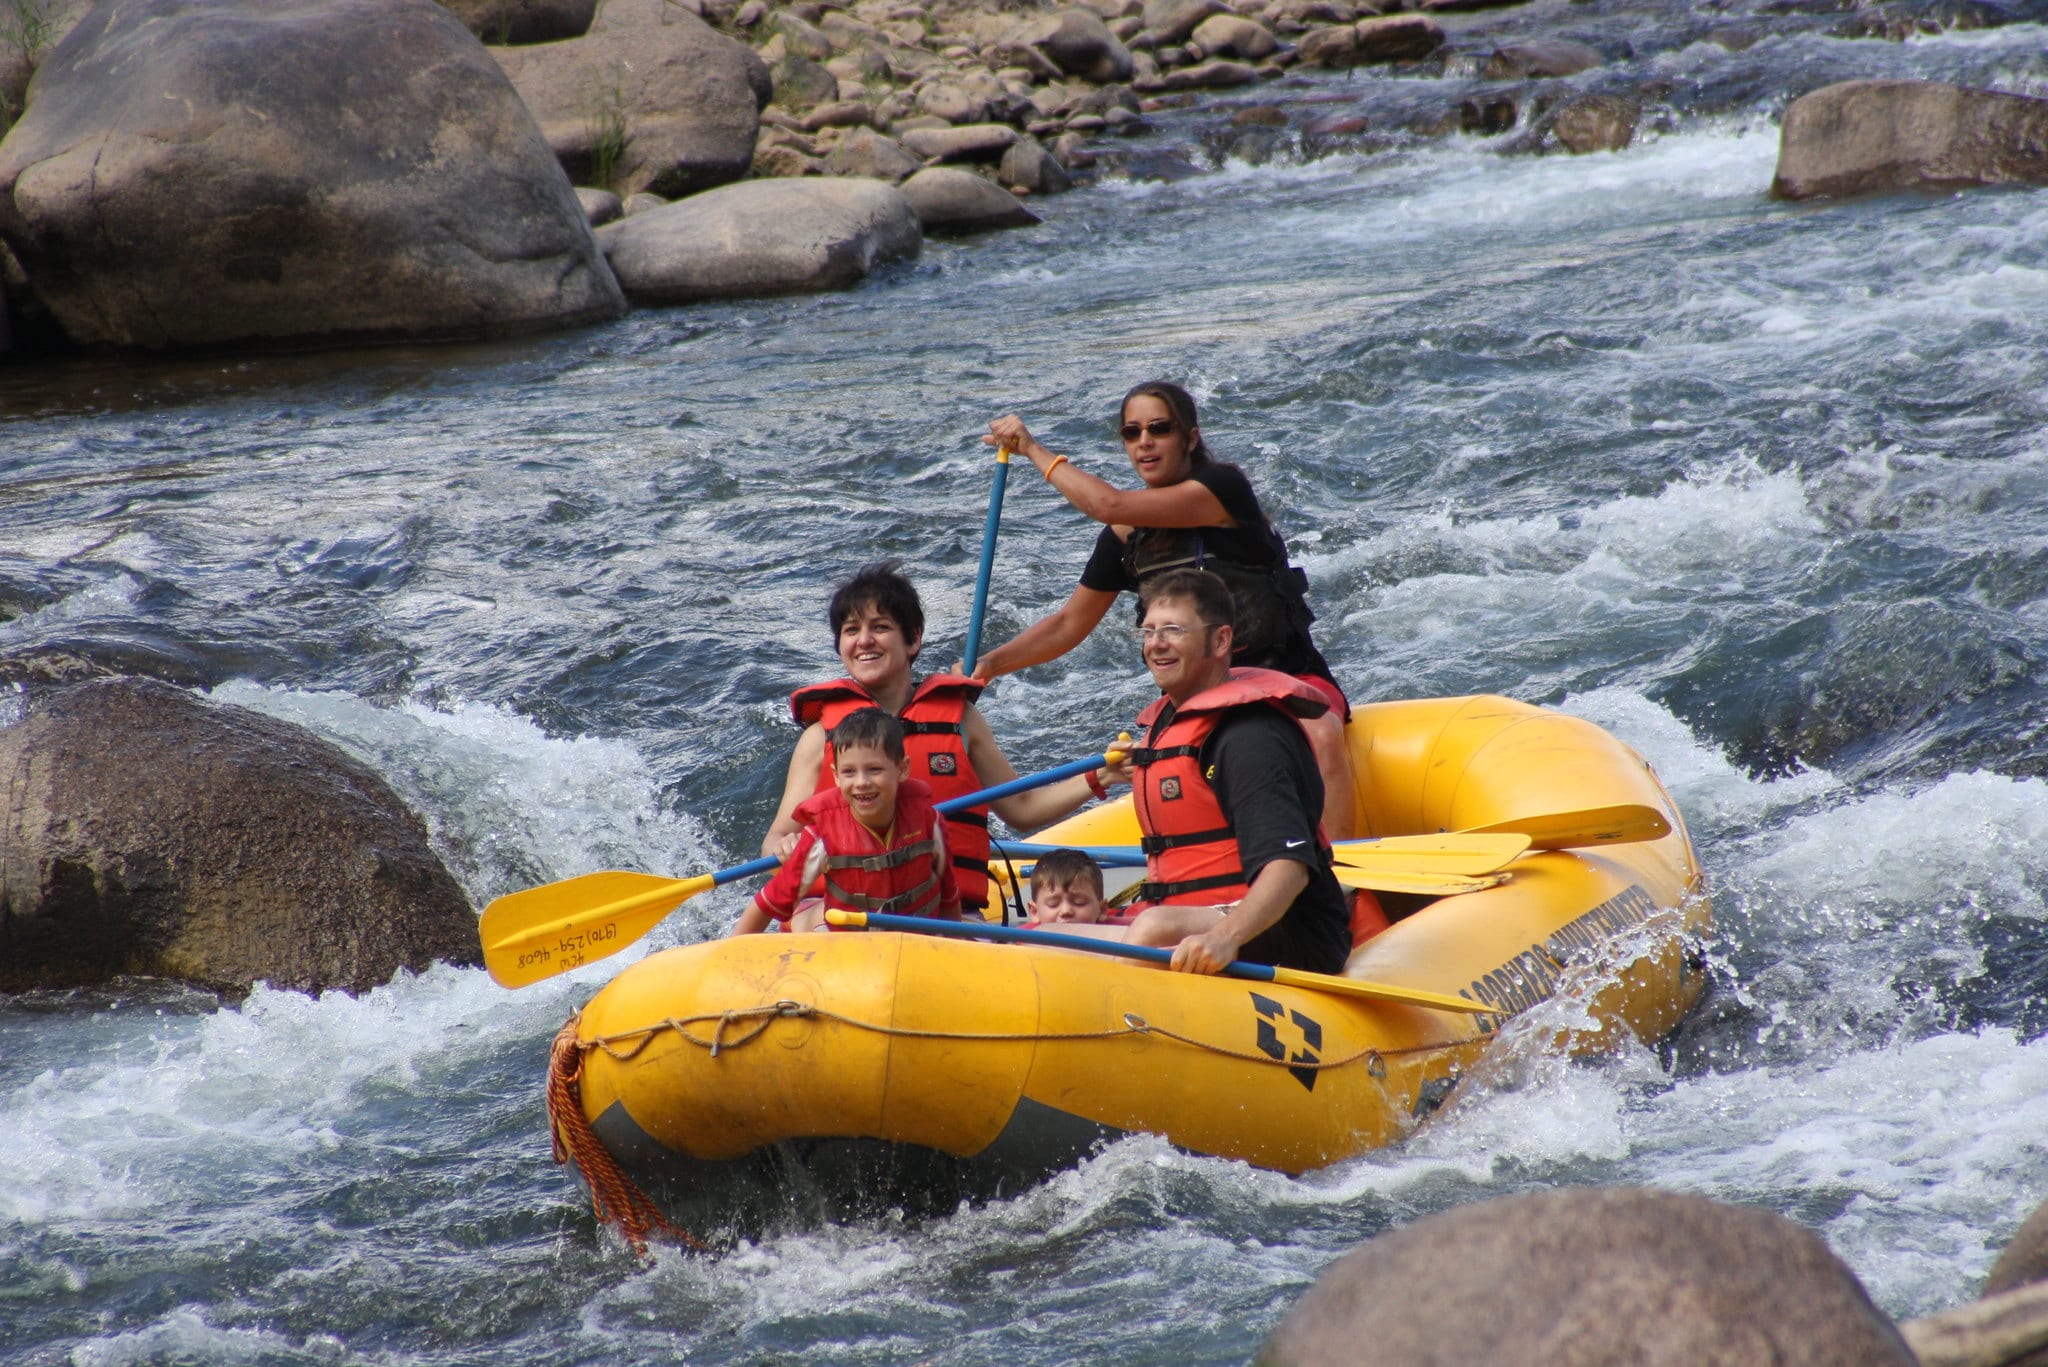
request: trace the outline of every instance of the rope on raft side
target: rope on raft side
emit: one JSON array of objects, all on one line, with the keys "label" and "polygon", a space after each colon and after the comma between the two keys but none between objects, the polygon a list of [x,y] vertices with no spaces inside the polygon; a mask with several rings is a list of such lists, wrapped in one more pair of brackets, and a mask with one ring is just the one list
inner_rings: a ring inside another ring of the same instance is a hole
[{"label": "rope on raft side", "polygon": [[[1135,1013],[1124,1013],[1122,1028],[1077,1032],[984,1032],[918,1029],[869,1022],[805,1003],[784,999],[772,1004],[678,1018],[673,1016],[646,1027],[591,1039],[582,1049],[601,1049],[617,1061],[631,1061],[660,1033],[668,1031],[715,1056],[753,1042],[778,1018],[816,1018],[883,1035],[907,1038],[976,1042],[1068,1042],[1154,1035],[1217,1055],[1264,1066],[1318,1070],[1342,1067],[1364,1059],[1375,1077],[1384,1075],[1381,1059],[1461,1049],[1492,1039],[1491,1030],[1454,1043],[1385,1048],[1370,1046],[1343,1057],[1308,1063],[1275,1058],[1266,1053],[1233,1049],[1152,1024]],[[689,1027],[713,1022],[709,1038],[693,1033]],[[752,1027],[736,1037],[728,1037],[727,1030],[745,1021]]]},{"label": "rope on raft side", "polygon": [[658,1207],[622,1170],[592,1130],[581,1103],[580,1088],[584,1058],[590,1047],[577,1039],[580,1011],[566,1022],[552,1044],[546,1096],[554,1161],[561,1165],[573,1159],[590,1190],[595,1215],[601,1224],[614,1224],[637,1255],[646,1256],[649,1234],[657,1232],[674,1237],[696,1250],[705,1248],[704,1242],[667,1220]]},{"label": "rope on raft side", "polygon": [[[591,1128],[582,1108],[580,1084],[585,1056],[596,1049],[621,1062],[636,1058],[657,1035],[669,1030],[714,1057],[757,1040],[776,1019],[820,1018],[858,1029],[895,1037],[984,1042],[1066,1042],[1154,1035],[1210,1053],[1263,1066],[1322,1071],[1364,1061],[1371,1076],[1384,1079],[1386,1058],[1458,1050],[1492,1037],[1486,1031],[1466,1041],[1388,1049],[1368,1047],[1341,1058],[1306,1061],[1273,1058],[1267,1053],[1237,1050],[1151,1024],[1135,1013],[1124,1013],[1122,1027],[1086,1032],[980,1032],[913,1029],[870,1022],[788,999],[766,1005],[679,1018],[671,1017],[651,1026],[583,1041],[578,1038],[580,1012],[565,1023],[552,1045],[547,1094],[555,1162],[574,1161],[589,1187],[597,1220],[617,1226],[635,1252],[644,1256],[650,1233],[670,1234],[694,1249],[705,1249],[704,1242],[667,1220],[655,1203],[622,1171]],[[689,1027],[709,1023],[714,1025],[708,1037],[693,1033]],[[751,1027],[734,1037],[727,1032],[742,1023]]]}]

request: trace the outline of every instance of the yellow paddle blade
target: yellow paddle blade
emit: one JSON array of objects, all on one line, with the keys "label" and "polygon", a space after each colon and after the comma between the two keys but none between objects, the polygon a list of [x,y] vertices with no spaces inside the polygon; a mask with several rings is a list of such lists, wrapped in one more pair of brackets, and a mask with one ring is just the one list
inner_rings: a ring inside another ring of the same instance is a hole
[{"label": "yellow paddle blade", "polygon": [[1472,877],[1418,873],[1412,871],[1359,869],[1340,864],[1332,867],[1339,884],[1347,888],[1440,897],[1478,891],[1506,883],[1512,875],[1505,871]]},{"label": "yellow paddle blade", "polygon": [[1512,832],[1529,835],[1534,849],[1551,850],[1661,839],[1673,830],[1665,814],[1645,804],[1618,804],[1604,807],[1534,815],[1515,820],[1496,823],[1460,834]]},{"label": "yellow paddle blade", "polygon": [[1435,874],[1476,877],[1497,871],[1530,848],[1530,838],[1524,834],[1460,833],[1437,835],[1398,836],[1381,839],[1338,842],[1332,849],[1336,863],[1354,868],[1414,874]]},{"label": "yellow paddle blade", "polygon": [[509,988],[521,987],[611,955],[642,937],[681,903],[716,885],[711,873],[679,880],[624,871],[600,871],[502,896],[488,904],[481,918],[480,933],[487,970],[496,981]]},{"label": "yellow paddle blade", "polygon": [[1507,1014],[1491,1004],[1432,991],[1285,968],[1275,967],[1271,981],[1276,984],[1466,1014]]}]

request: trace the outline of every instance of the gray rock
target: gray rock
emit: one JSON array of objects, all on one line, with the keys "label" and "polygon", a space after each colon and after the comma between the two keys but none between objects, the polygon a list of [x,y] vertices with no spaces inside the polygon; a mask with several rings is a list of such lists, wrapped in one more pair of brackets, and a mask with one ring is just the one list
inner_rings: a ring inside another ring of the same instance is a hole
[{"label": "gray rock", "polygon": [[589,187],[577,187],[575,193],[578,201],[584,212],[586,221],[594,227],[614,220],[622,216],[623,206],[620,197],[610,191]]},{"label": "gray rock", "polygon": [[650,192],[642,191],[626,197],[622,200],[621,217],[627,218],[667,206],[671,201],[664,197]]},{"label": "gray rock", "polygon": [[997,172],[1003,184],[1021,189],[1033,195],[1047,195],[1061,193],[1071,188],[1071,180],[1063,166],[1035,137],[1023,137],[1005,152]]},{"label": "gray rock", "polygon": [[1262,17],[1267,24],[1290,22],[1306,26],[1312,24],[1351,24],[1358,16],[1355,7],[1346,0],[1273,0],[1264,10]]},{"label": "gray rock", "polygon": [[839,102],[840,80],[817,61],[791,53],[778,62],[771,72],[773,95],[776,104],[791,110],[806,110],[820,104]]},{"label": "gray rock", "polygon": [[1363,63],[1391,62],[1420,60],[1429,56],[1445,43],[1444,29],[1433,20],[1418,14],[1400,14],[1359,20],[1353,29],[1359,60]]},{"label": "gray rock", "polygon": [[[674,197],[744,176],[751,162],[761,111],[774,92],[770,71],[747,46],[722,35],[677,6],[660,22],[626,23],[630,10],[613,24],[609,3],[588,37],[534,47],[494,49],[494,53],[572,176],[585,184],[601,182],[625,196],[642,189]],[[597,174],[609,160],[611,176]]]},{"label": "gray rock", "polygon": [[1053,73],[1072,76],[1100,84],[1128,80],[1133,70],[1131,53],[1094,12],[1085,9],[1071,8],[1032,20],[1012,32],[997,45],[1000,53],[1032,53],[1041,56],[1053,69]]},{"label": "gray rock", "polygon": [[922,232],[915,212],[897,188],[874,180],[850,178],[744,181],[599,229],[598,238],[629,297],[640,302],[658,304],[839,289],[855,283],[882,261],[919,252]]},{"label": "gray rock", "polygon": [[2048,184],[2048,99],[1914,81],[1854,81],[1828,86],[1794,100],[1785,112],[1773,196],[1789,199],[1863,194],[1915,187],[1944,188],[2014,182]]},{"label": "gray rock", "polygon": [[1599,95],[1584,95],[1571,100],[1557,109],[1552,118],[1551,129],[1559,144],[1574,154],[1623,150],[1632,142],[1641,110],[1634,103],[1618,97]]},{"label": "gray rock", "polygon": [[2038,1282],[2048,1281],[2048,1202],[2037,1207],[2009,1241],[1986,1278],[1982,1294],[1989,1296]]},{"label": "gray rock", "polygon": [[1194,31],[1193,41],[1211,56],[1221,56],[1256,62],[1274,54],[1280,46],[1276,38],[1265,28],[1253,20],[1233,15],[1215,15],[1204,20]]},{"label": "gray rock", "polygon": [[444,6],[484,42],[499,45],[529,44],[579,37],[590,29],[597,7],[597,0],[443,0]]},{"label": "gray rock", "polygon": [[42,300],[75,343],[153,348],[267,339],[328,340],[490,335],[617,316],[624,303],[597,253],[576,197],[513,89],[466,28],[429,0],[332,0],[322,5],[254,6],[235,0],[102,0],[42,64],[29,110],[0,146],[0,227]]},{"label": "gray rock", "polygon": [[632,31],[705,20],[704,8],[699,0],[599,0],[596,13],[586,31],[596,33]]},{"label": "gray rock", "polygon": [[1143,14],[1146,30],[1153,34],[1160,45],[1182,44],[1202,21],[1213,15],[1228,13],[1228,9],[1217,0],[1145,0]]},{"label": "gray rock", "polygon": [[900,140],[907,152],[928,161],[997,161],[1021,136],[1014,129],[1002,124],[977,124],[943,129],[916,129],[903,134]]},{"label": "gray rock", "polygon": [[1872,1303],[1855,1277],[1816,1236],[1778,1215],[1665,1191],[1615,1188],[1554,1191],[1469,1204],[1383,1234],[1331,1266],[1274,1331],[1255,1360],[1259,1367],[1353,1367],[1370,1344],[1370,1361],[1416,1365],[1486,1363],[1491,1367],[1581,1367],[1626,1363],[1634,1367],[1738,1367],[1743,1364],[1798,1363],[1805,1367],[1911,1367],[1915,1360],[1896,1329]]},{"label": "gray rock", "polygon": [[1505,7],[1527,2],[1525,0],[1424,0],[1418,8],[1430,12],[1466,12]]},{"label": "gray rock", "polygon": [[1504,46],[1496,50],[1483,66],[1481,74],[1486,80],[1517,80],[1567,77],[1604,64],[1604,58],[1598,50],[1585,44],[1563,40],[1537,39]]},{"label": "gray rock", "polygon": [[894,140],[867,128],[856,128],[848,132],[826,158],[825,169],[830,175],[867,177],[896,183],[915,173],[922,164]]},{"label": "gray rock", "polygon": [[943,167],[921,169],[902,184],[901,191],[917,214],[923,230],[929,234],[966,233],[1032,225],[1042,221],[1008,191],[973,172]]},{"label": "gray rock", "polygon": [[244,989],[260,982],[302,991],[367,990],[403,969],[421,970],[437,959],[472,965],[480,960],[475,912],[430,846],[425,826],[372,770],[296,726],[148,680],[118,678],[58,689],[0,740],[0,990],[92,983],[123,974],[163,975],[219,989]]}]

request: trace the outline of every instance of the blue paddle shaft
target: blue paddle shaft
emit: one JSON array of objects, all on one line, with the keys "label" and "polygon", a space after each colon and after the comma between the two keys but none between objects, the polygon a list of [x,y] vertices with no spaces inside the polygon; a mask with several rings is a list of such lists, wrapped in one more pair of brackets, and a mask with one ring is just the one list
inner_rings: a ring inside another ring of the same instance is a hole
[{"label": "blue paddle shaft", "polygon": [[[1082,774],[1103,766],[1106,756],[1098,755],[1074,761],[1036,774],[1023,776],[985,789],[936,804],[935,810],[942,814],[980,805]],[[783,862],[779,856],[764,856],[755,860],[713,872],[713,886],[723,886],[733,881],[775,869]]]},{"label": "blue paddle shaft", "polygon": [[1008,451],[999,451],[998,462],[986,519],[975,593],[966,639],[963,658],[965,671],[971,675],[978,659],[980,638],[992,576],[992,569],[1001,511],[1009,468]]},{"label": "blue paddle shaft", "polygon": [[992,849],[997,854],[1020,861],[1037,859],[1061,849],[1073,849],[1091,858],[1103,868],[1142,868],[1146,863],[1144,855],[1135,847],[1062,846],[1050,844],[999,840],[992,842]]},{"label": "blue paddle shaft", "polygon": [[[1064,948],[1158,964],[1170,964],[1173,955],[1170,949],[1127,944],[1119,941],[1002,926],[991,923],[967,921],[957,922],[874,913],[865,916],[866,928],[951,937]],[[1269,982],[1276,978],[1273,967],[1237,960],[1224,967],[1223,975],[1242,979]]]}]

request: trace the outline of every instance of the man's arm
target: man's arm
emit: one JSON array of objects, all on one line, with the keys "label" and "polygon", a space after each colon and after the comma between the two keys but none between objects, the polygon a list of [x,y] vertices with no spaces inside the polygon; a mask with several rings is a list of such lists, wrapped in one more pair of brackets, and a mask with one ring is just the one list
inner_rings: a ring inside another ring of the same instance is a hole
[{"label": "man's arm", "polygon": [[1171,969],[1208,974],[1219,973],[1237,957],[1240,948],[1280,921],[1309,881],[1310,868],[1283,858],[1267,864],[1255,877],[1246,894],[1210,931],[1182,939],[1172,952]]}]

